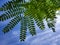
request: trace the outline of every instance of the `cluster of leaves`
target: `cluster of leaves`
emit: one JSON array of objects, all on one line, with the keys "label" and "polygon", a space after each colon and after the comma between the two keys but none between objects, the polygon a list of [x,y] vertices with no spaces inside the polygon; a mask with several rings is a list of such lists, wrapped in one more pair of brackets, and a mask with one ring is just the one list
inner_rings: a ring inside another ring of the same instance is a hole
[{"label": "cluster of leaves", "polygon": [[60,2],[57,2],[60,0],[54,0],[56,1],[50,0],[31,0],[28,6],[27,4],[26,6],[25,9],[26,7],[25,15],[31,15],[31,18],[32,16],[35,20],[38,26],[39,26],[43,31],[45,27],[44,26],[43,19],[46,19],[48,27],[52,29],[54,33],[55,31],[55,24],[56,14],[55,16],[56,11],[60,6],[60,5],[56,5]]},{"label": "cluster of leaves", "polygon": [[[27,38],[26,37],[27,27],[29,29],[30,33],[32,36],[37,34],[36,33],[36,32],[34,24],[34,19],[36,22],[36,23],[41,30],[44,30],[45,28],[43,20],[45,19],[47,22],[48,27],[52,29],[54,33],[55,31],[55,21],[56,17],[55,13],[56,11],[60,6],[60,1],[58,0],[31,0],[28,2],[27,2],[24,0],[14,0],[6,2],[4,5],[3,4],[1,8],[0,6],[0,11],[4,11],[6,13],[3,13],[0,17],[0,21],[5,21],[6,20],[14,17],[14,19],[12,19],[9,23],[8,25],[7,23],[7,25],[3,30],[4,33],[6,33],[10,31],[10,29],[11,31],[13,27],[14,28],[17,23],[21,22],[20,35],[20,40],[23,41],[25,41],[23,40]],[[22,14],[23,14],[23,15],[22,16]]]}]

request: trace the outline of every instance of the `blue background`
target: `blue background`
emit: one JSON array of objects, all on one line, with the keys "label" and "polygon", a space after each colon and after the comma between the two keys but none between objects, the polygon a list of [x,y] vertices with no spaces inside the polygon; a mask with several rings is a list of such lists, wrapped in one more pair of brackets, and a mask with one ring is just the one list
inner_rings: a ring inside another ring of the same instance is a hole
[{"label": "blue background", "polygon": [[[7,20],[3,22],[0,21],[0,45],[60,45],[60,16],[58,15],[57,14],[56,25],[56,32],[52,32],[52,30],[47,27],[46,21],[44,21],[46,27],[44,31],[40,30],[35,23],[37,35],[33,36],[30,35],[29,31],[27,31],[27,37],[25,41],[24,42],[20,42],[19,38],[20,30],[20,23],[19,23],[9,32],[5,34],[2,32],[3,28],[8,24],[11,19]],[[9,0],[0,0],[0,7],[6,2]],[[4,12],[0,11],[0,15]],[[58,11],[57,10],[57,12],[58,12]]]}]

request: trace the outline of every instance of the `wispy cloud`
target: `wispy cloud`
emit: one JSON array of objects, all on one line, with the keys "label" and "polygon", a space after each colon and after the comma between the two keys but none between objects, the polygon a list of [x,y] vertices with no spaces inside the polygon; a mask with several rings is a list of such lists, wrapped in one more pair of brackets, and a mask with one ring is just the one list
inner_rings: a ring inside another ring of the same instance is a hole
[{"label": "wispy cloud", "polygon": [[58,45],[56,43],[52,43],[51,45]]},{"label": "wispy cloud", "polygon": [[[35,36],[32,38],[36,37],[34,38],[36,39],[32,40],[31,45],[40,45],[44,43],[50,42],[51,45],[57,45],[57,43],[55,42],[59,41],[60,37],[60,32],[59,34],[60,27],[55,28],[58,29],[55,31],[58,31],[54,33],[50,30],[51,31],[48,30],[44,32],[40,33],[39,33]],[[28,41],[31,37],[29,35]],[[42,36],[41,37],[41,35],[42,35]],[[53,42],[53,43],[52,44],[52,42]]]}]

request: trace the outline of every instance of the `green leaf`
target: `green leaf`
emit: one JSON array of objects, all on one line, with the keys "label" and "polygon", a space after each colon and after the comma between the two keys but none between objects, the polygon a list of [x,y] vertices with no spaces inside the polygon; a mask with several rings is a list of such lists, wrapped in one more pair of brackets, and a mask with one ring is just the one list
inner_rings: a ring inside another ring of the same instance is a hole
[{"label": "green leaf", "polygon": [[34,21],[32,17],[28,17],[28,27],[29,31],[32,36],[35,35],[36,35],[36,32],[35,28]]},{"label": "green leaf", "polygon": [[25,17],[22,17],[21,24],[20,36],[20,40],[23,41],[26,39],[26,35],[27,29],[27,21]]},{"label": "green leaf", "polygon": [[15,18],[11,20],[8,24],[3,30],[4,33],[6,33],[10,31],[11,30],[13,29],[11,28],[15,28],[14,27],[21,19],[21,17],[20,16],[16,16]]}]

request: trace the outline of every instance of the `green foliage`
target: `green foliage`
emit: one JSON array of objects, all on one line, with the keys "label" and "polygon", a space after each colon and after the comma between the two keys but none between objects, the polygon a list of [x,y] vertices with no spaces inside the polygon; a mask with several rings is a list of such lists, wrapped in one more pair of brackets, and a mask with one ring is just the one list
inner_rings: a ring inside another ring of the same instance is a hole
[{"label": "green foliage", "polygon": [[20,14],[21,13],[23,12],[19,10],[22,10],[22,8],[13,8],[15,9],[11,9],[6,12],[0,16],[0,21],[3,21],[11,18]]},{"label": "green foliage", "polygon": [[27,22],[26,17],[22,17],[21,24],[20,36],[20,40],[23,41],[24,41],[25,38],[26,40],[26,36],[27,26]]},{"label": "green foliage", "polygon": [[15,18],[10,21],[12,22],[9,22],[9,23],[3,30],[4,33],[8,32],[18,23],[21,19],[21,17],[20,16],[16,16]]},{"label": "green foliage", "polygon": [[28,23],[28,28],[31,35],[32,33],[32,37],[34,35],[36,35],[35,26],[34,25],[34,21],[32,17],[30,16],[28,16],[28,21],[27,19]]},{"label": "green foliage", "polygon": [[[52,32],[55,32],[55,25],[56,21],[55,23],[56,15],[55,14],[58,8],[59,10],[60,6],[60,0],[29,0],[29,2],[27,2],[24,0],[14,0],[6,2],[3,6],[2,4],[2,7],[0,7],[0,11],[4,11],[5,13],[0,16],[0,21],[4,21],[13,17],[15,18],[11,20],[11,23],[10,21],[8,25],[7,23],[7,25],[3,30],[4,33],[6,33],[10,31],[11,29],[12,31],[12,27],[13,29],[15,25],[19,22],[21,22],[20,35],[20,40],[23,41],[26,39],[26,35],[27,29],[28,28],[31,35],[33,35],[31,36],[36,35],[35,24],[34,26],[34,21],[35,19],[36,23],[41,30],[44,30],[45,28],[45,26],[43,20],[45,19],[49,28],[50,28],[54,31]],[[23,14],[25,15],[22,15]]]}]

